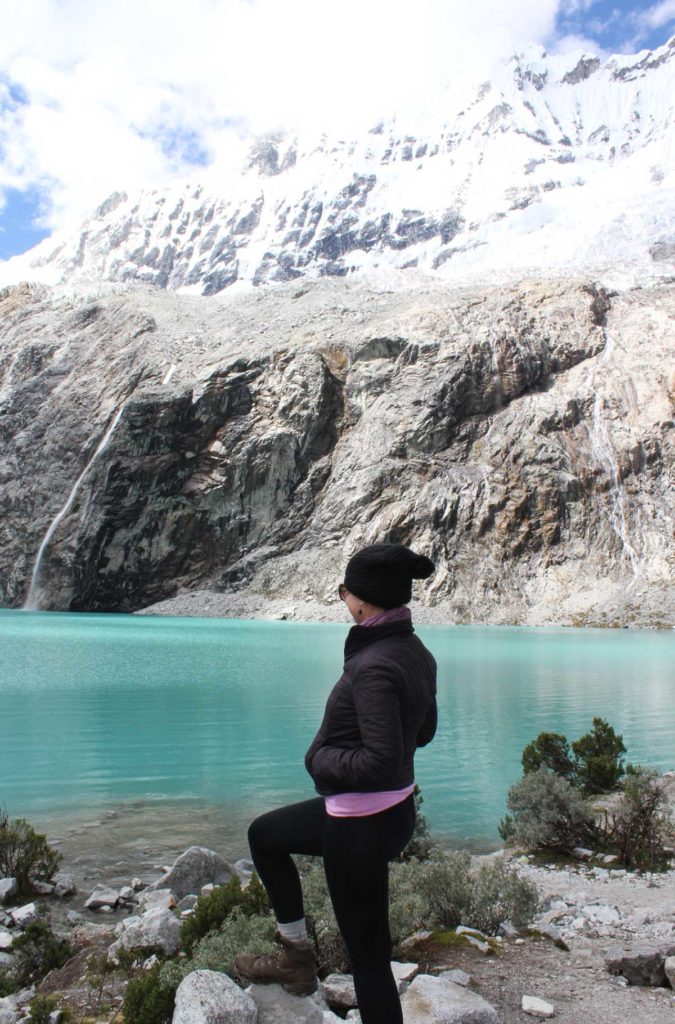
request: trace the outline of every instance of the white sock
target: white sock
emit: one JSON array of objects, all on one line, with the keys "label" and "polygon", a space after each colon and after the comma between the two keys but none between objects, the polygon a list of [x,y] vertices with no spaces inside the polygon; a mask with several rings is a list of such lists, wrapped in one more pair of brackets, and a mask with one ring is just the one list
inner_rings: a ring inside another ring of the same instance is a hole
[{"label": "white sock", "polygon": [[277,923],[278,930],[281,936],[291,942],[298,942],[307,941],[307,932],[305,919],[304,917],[298,920],[288,923]]}]

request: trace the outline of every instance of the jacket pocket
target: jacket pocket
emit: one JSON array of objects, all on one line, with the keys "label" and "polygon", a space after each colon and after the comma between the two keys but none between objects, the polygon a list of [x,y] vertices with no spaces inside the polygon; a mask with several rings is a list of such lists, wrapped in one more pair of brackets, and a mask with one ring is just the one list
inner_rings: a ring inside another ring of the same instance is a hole
[{"label": "jacket pocket", "polygon": [[316,735],[305,756],[305,767],[309,774],[313,777],[312,766],[312,759],[314,755],[325,743],[325,737],[320,731]]}]

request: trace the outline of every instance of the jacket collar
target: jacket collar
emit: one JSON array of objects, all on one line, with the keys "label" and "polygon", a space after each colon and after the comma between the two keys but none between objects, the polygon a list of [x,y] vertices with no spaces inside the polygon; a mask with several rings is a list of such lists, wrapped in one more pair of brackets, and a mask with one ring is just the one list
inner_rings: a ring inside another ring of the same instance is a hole
[{"label": "jacket collar", "polygon": [[410,620],[391,622],[373,626],[367,626],[355,625],[350,629],[345,642],[345,662],[365,647],[384,639],[414,634],[414,629]]}]

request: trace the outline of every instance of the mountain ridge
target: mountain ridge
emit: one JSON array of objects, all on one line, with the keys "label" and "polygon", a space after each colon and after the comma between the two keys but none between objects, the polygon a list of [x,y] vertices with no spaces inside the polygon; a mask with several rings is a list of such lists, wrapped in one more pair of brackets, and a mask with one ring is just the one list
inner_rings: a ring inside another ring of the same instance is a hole
[{"label": "mountain ridge", "polygon": [[353,139],[271,133],[252,142],[245,168],[218,183],[207,168],[200,179],[133,196],[118,191],[107,198],[77,232],[47,239],[26,255],[0,265],[0,283],[15,283],[20,277],[79,287],[136,282],[210,295],[228,288],[280,283],[305,277],[341,276],[413,269],[458,284],[480,279],[488,270],[504,282],[516,276],[580,273],[601,276],[618,285],[662,279],[672,273],[675,260],[673,152],[675,38],[658,50],[605,61],[582,53],[552,56],[533,45],[500,66],[491,81],[432,96],[425,112],[380,122],[364,135]]}]

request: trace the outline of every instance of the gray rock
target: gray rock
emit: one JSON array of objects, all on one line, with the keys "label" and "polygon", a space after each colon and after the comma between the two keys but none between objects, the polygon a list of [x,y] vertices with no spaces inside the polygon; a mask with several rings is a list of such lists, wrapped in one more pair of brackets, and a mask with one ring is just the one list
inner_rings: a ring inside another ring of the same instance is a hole
[{"label": "gray rock", "polygon": [[524,1012],[536,1017],[545,1018],[549,1018],[555,1016],[555,1009],[553,1005],[537,997],[527,995],[523,995],[521,1005]]},{"label": "gray rock", "polygon": [[135,892],[132,887],[128,886],[123,886],[119,891],[119,897],[120,901],[125,903],[136,902],[136,896]]},{"label": "gray rock", "polygon": [[141,891],[144,887],[143,883],[140,878],[134,877],[131,882],[131,886],[135,892]]},{"label": "gray rock", "polygon": [[76,911],[70,909],[67,914],[67,920],[68,924],[72,927],[76,927],[83,923],[84,919],[82,915]]},{"label": "gray rock", "polygon": [[576,858],[580,860],[587,861],[591,860],[593,856],[593,851],[589,849],[581,847],[575,847],[572,851],[572,855]]},{"label": "gray rock", "polygon": [[55,890],[55,885],[51,883],[39,880],[33,882],[33,889],[36,894],[42,896],[49,896],[53,894]]},{"label": "gray rock", "polygon": [[675,956],[675,942],[664,944],[646,944],[638,945],[628,948],[616,947],[609,951],[605,959],[605,967],[611,974],[620,975],[626,978],[629,984],[647,986],[665,986],[667,979],[665,968],[665,961],[670,957]]},{"label": "gray rock", "polygon": [[231,865],[215,852],[202,847],[193,846],[180,855],[168,872],[146,890],[155,891],[161,889],[170,889],[177,899],[199,891],[208,883],[226,883],[232,876],[233,870]]},{"label": "gray rock", "polygon": [[19,891],[18,884],[14,877],[0,879],[0,906],[4,905],[18,894]]},{"label": "gray rock", "polygon": [[500,923],[498,931],[498,934],[507,939],[514,940],[520,936],[520,931],[512,922],[507,920]]},{"label": "gray rock", "polygon": [[180,949],[181,924],[177,917],[166,909],[159,907],[148,911],[140,917],[131,917],[121,923],[122,931],[118,939],[109,947],[108,955],[113,961],[119,949],[143,946],[147,947],[158,946],[166,956],[172,956]]},{"label": "gray rock", "polygon": [[466,972],[460,969],[453,969],[442,972],[437,976],[442,979],[464,987],[468,987],[472,985],[473,981],[472,977]]},{"label": "gray rock", "polygon": [[119,892],[107,886],[99,884],[94,889],[85,903],[86,909],[93,911],[101,911],[107,909],[113,909],[117,907],[119,900]]},{"label": "gray rock", "polygon": [[208,970],[200,970],[188,974],[177,989],[175,1007],[171,1024],[257,1024],[258,1010],[256,1004],[250,995],[240,989],[227,975]]},{"label": "gray rock", "polygon": [[14,962],[14,958],[13,954],[6,952],[0,950],[0,968],[6,969],[12,966]]},{"label": "gray rock", "polygon": [[426,975],[417,975],[401,1000],[406,1024],[499,1024],[499,1018],[494,1008],[482,997],[466,988],[443,979]]},{"label": "gray rock", "polygon": [[664,962],[664,971],[671,988],[675,989],[675,956],[668,956]]},{"label": "gray rock", "polygon": [[0,998],[0,1024],[17,1024],[21,1015],[14,1002],[10,996],[5,998]]},{"label": "gray rock", "polygon": [[198,896],[194,894],[188,894],[178,901],[176,905],[178,910],[182,912],[184,911],[193,910],[198,901]]},{"label": "gray rock", "polygon": [[617,925],[621,923],[621,918],[616,908],[605,905],[588,905],[582,907],[582,914],[588,917],[595,922],[610,925]]},{"label": "gray rock", "polygon": [[321,990],[324,998],[329,1006],[341,1009],[348,1009],[356,1007],[357,1003],[352,974],[344,974],[334,973],[327,976],[321,983]]},{"label": "gray rock", "polygon": [[31,902],[18,908],[12,909],[10,915],[16,927],[22,928],[38,920],[39,915],[35,903]]},{"label": "gray rock", "polygon": [[14,938],[12,933],[4,929],[0,929],[0,951],[6,951],[12,948]]},{"label": "gray rock", "polygon": [[147,889],[141,893],[136,897],[140,911],[145,911],[158,908],[167,909],[173,909],[176,905],[176,900],[173,893],[170,888],[156,889],[158,890]]},{"label": "gray rock", "polygon": [[315,1000],[308,996],[297,996],[287,993],[280,985],[258,985],[254,984],[246,990],[257,1006],[257,1024],[323,1024],[324,1018],[324,1012],[317,1004]]},{"label": "gray rock", "polygon": [[60,898],[66,898],[75,894],[76,887],[72,876],[65,872],[58,872],[53,876],[54,886],[54,895]]}]

